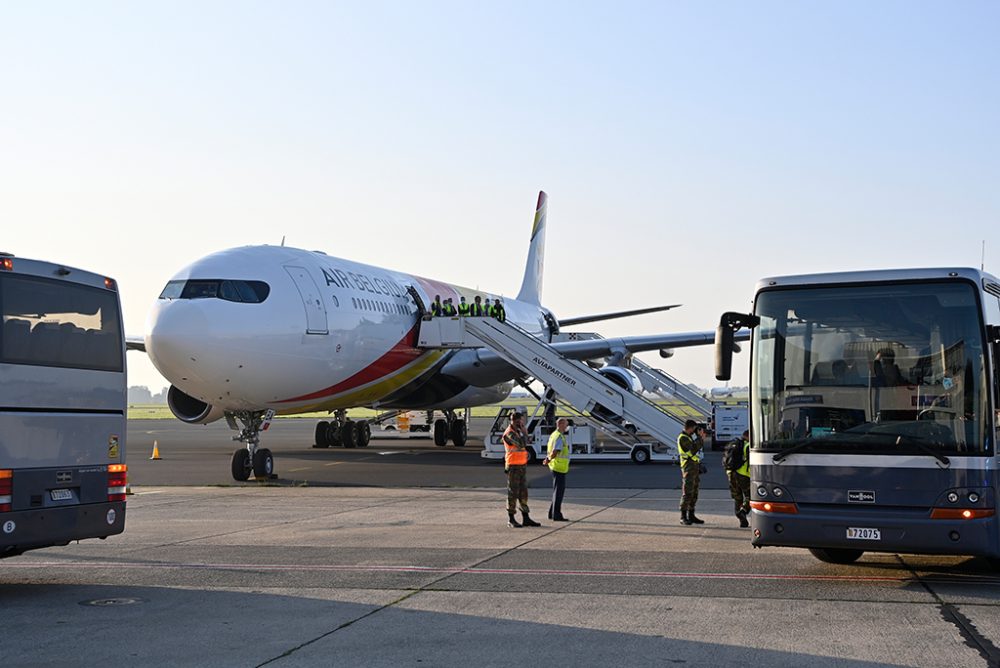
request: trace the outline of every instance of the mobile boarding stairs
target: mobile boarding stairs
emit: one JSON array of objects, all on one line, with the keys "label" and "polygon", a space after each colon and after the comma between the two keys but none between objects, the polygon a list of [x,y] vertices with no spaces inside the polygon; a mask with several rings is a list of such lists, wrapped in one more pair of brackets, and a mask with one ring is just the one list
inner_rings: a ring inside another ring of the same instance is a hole
[{"label": "mobile boarding stairs", "polygon": [[[640,433],[648,435],[651,441],[636,443],[633,447],[633,461],[636,448],[643,448],[647,459],[652,455],[655,460],[677,461],[676,438],[683,428],[684,418],[670,413],[643,396],[620,386],[591,368],[584,362],[566,358],[552,346],[515,325],[484,317],[440,317],[422,321],[418,342],[419,347],[436,349],[487,348],[514,366],[543,384],[581,415],[597,413],[616,416],[635,425]],[[648,374],[637,371],[645,387]]]}]

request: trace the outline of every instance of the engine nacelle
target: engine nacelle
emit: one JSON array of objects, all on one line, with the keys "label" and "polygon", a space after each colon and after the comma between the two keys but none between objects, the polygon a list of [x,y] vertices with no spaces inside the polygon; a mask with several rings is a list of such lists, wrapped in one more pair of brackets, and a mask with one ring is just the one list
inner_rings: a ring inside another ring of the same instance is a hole
[{"label": "engine nacelle", "polygon": [[617,385],[632,392],[638,393],[642,391],[643,387],[640,379],[632,370],[623,367],[607,365],[599,369],[598,373]]},{"label": "engine nacelle", "polygon": [[206,424],[216,421],[224,416],[224,409],[214,407],[183,392],[176,387],[171,385],[167,394],[167,403],[170,410],[177,419],[189,424]]}]

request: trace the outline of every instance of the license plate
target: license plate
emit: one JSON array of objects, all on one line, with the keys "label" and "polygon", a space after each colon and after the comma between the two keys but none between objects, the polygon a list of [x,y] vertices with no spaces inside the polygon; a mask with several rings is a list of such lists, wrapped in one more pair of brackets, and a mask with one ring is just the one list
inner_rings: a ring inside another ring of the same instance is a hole
[{"label": "license plate", "polygon": [[846,539],[865,540],[881,540],[881,536],[880,529],[874,528],[856,528],[850,527],[846,529]]},{"label": "license plate", "polygon": [[70,500],[74,497],[73,496],[72,491],[68,489],[55,489],[50,491],[51,498],[53,501]]}]

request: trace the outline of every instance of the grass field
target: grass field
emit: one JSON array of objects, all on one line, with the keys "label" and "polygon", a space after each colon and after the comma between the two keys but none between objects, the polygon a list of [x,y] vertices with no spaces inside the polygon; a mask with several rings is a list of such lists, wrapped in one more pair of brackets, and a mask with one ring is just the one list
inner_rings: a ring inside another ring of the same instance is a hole
[{"label": "grass field", "polygon": [[[499,404],[472,408],[472,418],[490,418],[495,416],[501,407],[523,407],[530,412],[535,408],[536,400],[530,398],[510,398]],[[173,419],[173,415],[165,404],[136,404],[128,406],[128,419]],[[690,409],[682,404],[665,400],[661,400],[656,402],[668,412],[682,418],[697,417]],[[357,408],[348,411],[348,416],[353,419],[367,419],[376,415],[377,411],[371,409]],[[303,418],[318,419],[324,419],[329,417],[328,412],[315,412],[289,416],[279,416],[280,419],[299,419]]]}]

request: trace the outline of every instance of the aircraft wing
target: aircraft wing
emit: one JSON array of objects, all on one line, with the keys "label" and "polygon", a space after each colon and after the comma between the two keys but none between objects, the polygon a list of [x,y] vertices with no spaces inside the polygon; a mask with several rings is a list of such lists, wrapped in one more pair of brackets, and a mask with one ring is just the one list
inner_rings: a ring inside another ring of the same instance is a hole
[{"label": "aircraft wing", "polygon": [[[605,339],[601,338],[576,341],[563,341],[549,344],[567,358],[578,360],[600,359],[624,352],[631,353],[715,344],[715,330],[708,331],[632,336]],[[516,378],[524,374],[490,349],[459,350],[445,365],[440,373],[461,379],[473,385],[483,387]],[[750,330],[744,329],[735,334],[735,341],[744,341],[750,339]]]},{"label": "aircraft wing", "polygon": [[144,337],[138,336],[132,336],[126,335],[126,350],[136,350],[146,352]]}]

